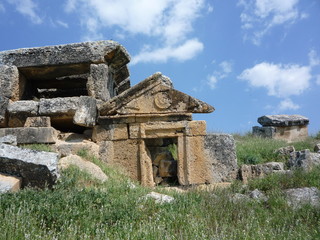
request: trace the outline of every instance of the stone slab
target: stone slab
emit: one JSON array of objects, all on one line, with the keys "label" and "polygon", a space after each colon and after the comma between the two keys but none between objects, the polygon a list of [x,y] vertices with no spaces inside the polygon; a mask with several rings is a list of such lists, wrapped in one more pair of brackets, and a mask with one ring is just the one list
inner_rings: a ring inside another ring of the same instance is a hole
[{"label": "stone slab", "polygon": [[297,126],[308,125],[309,121],[309,119],[303,116],[299,115],[266,115],[258,118],[258,122],[263,126],[278,126],[282,127],[287,126]]},{"label": "stone slab", "polygon": [[14,65],[20,68],[26,68],[26,67],[66,65],[86,63],[99,63],[107,61],[112,62],[120,61],[113,58],[117,57],[121,58],[123,63],[129,63],[130,58],[127,52],[119,43],[112,41],[95,41],[93,42],[89,42],[77,43],[62,45],[18,49],[0,52],[0,64]]},{"label": "stone slab", "polygon": [[0,172],[0,195],[1,193],[10,192],[16,192],[20,190],[21,184],[21,178],[16,177],[2,174]]},{"label": "stone slab", "polygon": [[14,146],[4,144],[0,144],[0,158],[1,172],[3,173],[20,177],[22,180],[22,187],[30,186],[31,187],[36,187],[40,188],[51,187],[55,182],[59,176],[58,169],[58,154],[49,152],[42,152],[28,149],[24,149]]},{"label": "stone slab", "polygon": [[0,96],[10,98],[8,99],[15,100],[19,100],[19,72],[17,67],[15,66],[11,66],[1,65],[0,63]]},{"label": "stone slab", "polygon": [[232,135],[219,133],[212,134],[208,134],[205,138],[205,142],[204,147],[206,158],[210,163],[210,168],[212,180],[213,183],[225,182],[229,182],[236,179],[238,170],[235,143],[234,139]]},{"label": "stone slab", "polygon": [[50,117],[41,116],[39,117],[28,117],[25,122],[24,127],[51,127],[51,121]]},{"label": "stone slab", "polygon": [[9,103],[9,99],[0,95],[0,127],[5,127],[7,124],[7,113],[6,115],[8,105]]},{"label": "stone slab", "polygon": [[16,146],[17,144],[17,137],[13,135],[5,135],[7,136],[0,137],[0,143],[2,143]]},{"label": "stone slab", "polygon": [[85,96],[81,96],[79,100],[78,107],[73,118],[73,123],[80,126],[91,127],[95,126],[98,113],[97,112],[97,105],[96,101],[93,97]]},{"label": "stone slab", "polygon": [[9,117],[9,121],[8,126],[11,127],[23,127],[27,118],[30,117],[39,115],[38,114],[39,106],[39,102],[30,100],[22,100],[24,101],[20,101],[10,102],[7,109]]},{"label": "stone slab", "polygon": [[44,143],[55,143],[57,139],[57,133],[55,129],[51,127],[32,127],[26,128],[22,127],[20,128],[0,128],[0,137],[3,137],[9,135],[13,135],[17,137],[17,143],[20,144]]},{"label": "stone slab", "polygon": [[62,98],[46,99],[42,98],[40,99],[39,108],[39,114],[41,115],[59,117],[57,116],[66,117],[73,117],[75,113],[78,108],[80,97],[64,97],[66,98]]},{"label": "stone slab", "polygon": [[93,128],[93,130],[92,137],[93,141],[98,142],[109,140],[124,140],[129,138],[128,133],[128,129],[127,124],[111,124],[109,125],[103,125],[105,126],[98,125]]}]

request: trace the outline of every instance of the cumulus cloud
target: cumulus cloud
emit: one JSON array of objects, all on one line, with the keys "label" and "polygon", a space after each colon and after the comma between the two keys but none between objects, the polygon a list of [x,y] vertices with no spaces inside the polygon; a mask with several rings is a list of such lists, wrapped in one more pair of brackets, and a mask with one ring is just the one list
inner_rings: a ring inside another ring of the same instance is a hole
[{"label": "cumulus cloud", "polygon": [[267,89],[268,95],[277,97],[282,98],[287,98],[294,95],[298,95],[302,94],[305,90],[309,88],[311,76],[311,67],[307,66],[302,66],[294,64],[289,64],[285,65],[281,64],[276,64],[265,62],[257,64],[251,68],[246,69],[237,77],[240,79],[248,82],[250,86],[255,87],[262,87]]},{"label": "cumulus cloud", "polygon": [[279,105],[277,109],[278,111],[283,112],[281,111],[292,110],[296,110],[300,109],[300,106],[297,104],[293,103],[291,99],[287,98],[287,99],[282,100]]},{"label": "cumulus cloud", "polygon": [[306,18],[307,14],[299,12],[298,5],[299,0],[239,0],[238,5],[244,9],[240,16],[242,27],[245,31],[245,39],[251,40],[255,45],[259,45],[262,39],[273,27],[285,24],[287,26],[296,22],[297,20]]},{"label": "cumulus cloud", "polygon": [[[213,74],[209,75],[207,78],[207,83],[211,89],[213,89],[215,88],[218,81],[227,77],[232,71],[233,65],[231,61],[222,61],[222,62],[218,64],[218,70],[214,71]],[[215,61],[212,62],[215,63]]]},{"label": "cumulus cloud", "polygon": [[17,11],[23,15],[29,18],[35,24],[41,24],[42,22],[42,20],[37,13],[37,8],[38,10],[36,3],[35,3],[31,0],[7,0],[8,2],[9,3],[15,6]]},{"label": "cumulus cloud", "polygon": [[[153,48],[146,49],[142,49],[140,53],[134,57],[134,63],[151,61],[154,62],[158,61],[162,62],[172,58],[183,61],[192,58],[189,56],[182,56],[189,54],[193,57],[198,52],[203,49],[203,44],[197,39],[191,38],[188,36],[193,30],[193,23],[201,14],[201,10],[206,10],[205,0],[120,0],[116,1],[110,0],[67,0],[65,7],[65,12],[71,12],[75,11],[80,14],[81,23],[87,30],[87,35],[93,38],[101,36],[101,32],[105,27],[113,30],[117,36],[134,35],[142,35],[154,40]],[[158,53],[165,54],[158,57]]]},{"label": "cumulus cloud", "polygon": [[165,62],[169,59],[174,59],[179,61],[183,61],[191,59],[196,55],[203,50],[203,44],[197,39],[191,39],[182,44],[177,47],[168,46],[154,50],[149,51],[148,49],[144,50],[139,54],[133,57],[131,62],[133,65],[138,63],[141,62]]}]

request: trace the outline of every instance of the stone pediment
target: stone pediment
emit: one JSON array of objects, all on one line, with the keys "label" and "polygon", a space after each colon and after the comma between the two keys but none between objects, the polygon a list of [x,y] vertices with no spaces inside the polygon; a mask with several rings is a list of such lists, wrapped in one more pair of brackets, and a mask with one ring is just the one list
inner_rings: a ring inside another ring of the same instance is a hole
[{"label": "stone pediment", "polygon": [[174,89],[170,79],[160,73],[155,73],[155,74],[146,79],[103,104],[100,108],[100,116],[142,114],[167,114],[204,113],[209,113],[214,111],[213,107],[206,103]]}]

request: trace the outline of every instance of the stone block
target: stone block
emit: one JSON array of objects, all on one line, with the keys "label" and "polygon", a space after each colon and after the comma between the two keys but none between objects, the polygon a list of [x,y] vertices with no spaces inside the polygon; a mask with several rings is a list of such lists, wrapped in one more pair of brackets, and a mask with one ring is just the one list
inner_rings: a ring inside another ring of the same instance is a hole
[{"label": "stone block", "polygon": [[63,157],[67,156],[71,154],[78,154],[78,152],[82,150],[86,150],[91,154],[96,157],[99,157],[99,145],[97,145],[97,144],[87,140],[73,140],[69,141],[57,141],[54,146],[54,149]]},{"label": "stone block", "polygon": [[316,144],[314,148],[314,152],[320,153],[320,143]]},{"label": "stone block", "polygon": [[24,127],[51,127],[51,121],[50,117],[40,116],[42,117],[28,117],[25,122]]},{"label": "stone block", "polygon": [[73,118],[73,123],[78,125],[87,127],[91,127],[95,126],[97,117],[97,106],[96,101],[94,98],[86,96],[81,96],[78,105],[78,107]]},{"label": "stone block", "polygon": [[238,170],[235,143],[232,135],[216,133],[217,134],[208,134],[205,138],[205,142],[204,147],[206,158],[209,161],[212,180],[214,183],[221,182],[228,182],[236,179]]},{"label": "stone block", "polygon": [[268,126],[280,127],[297,126],[301,126],[308,125],[309,121],[309,119],[303,116],[299,115],[266,115],[258,118],[258,122],[263,126],[265,127]]},{"label": "stone block", "polygon": [[113,96],[113,84],[112,79],[109,79],[109,70],[108,65],[104,64],[91,64],[90,67],[90,76],[88,77],[87,88],[89,96],[91,96],[97,99],[99,99],[103,101],[107,101],[111,99]]},{"label": "stone block", "polygon": [[26,48],[7,51],[0,52],[0,64],[14,65],[23,68],[27,68],[41,66],[58,66],[65,65],[70,67],[73,65],[79,65],[85,63],[103,63],[107,57],[107,61],[112,61],[116,57],[125,64],[129,62],[130,58],[127,52],[119,43],[112,41],[96,41],[92,42],[88,42],[68,44],[64,45],[30,48]]},{"label": "stone block", "polygon": [[14,101],[19,100],[19,72],[17,67],[15,66],[0,65],[0,96],[2,96],[10,99]]},{"label": "stone block", "polygon": [[41,152],[33,150],[27,149],[22,149],[18,147],[13,146],[4,144],[0,144],[0,158],[1,172],[3,173],[20,177],[22,180],[22,187],[30,186],[31,187],[36,187],[40,188],[51,187],[55,182],[59,176],[58,169],[58,154],[49,152]]},{"label": "stone block", "polygon": [[0,95],[0,127],[6,127],[7,123],[7,113],[6,115],[8,105],[9,103],[9,99]]},{"label": "stone block", "polygon": [[252,129],[252,132],[254,136],[260,137],[273,138],[275,134],[276,130],[276,128],[271,126],[265,127],[254,126]]},{"label": "stone block", "polygon": [[308,171],[312,169],[313,167],[318,166],[320,165],[320,153],[314,153],[309,151],[311,150],[308,149],[306,149],[302,151],[293,152],[290,157],[289,162],[289,167],[292,168],[301,168],[304,170]]},{"label": "stone block", "polygon": [[304,206],[305,205],[310,205],[314,207],[319,207],[320,205],[320,190],[315,187],[311,187],[311,188],[306,187],[304,188],[298,188],[288,189],[284,190],[285,195],[288,205],[296,209],[298,209]]},{"label": "stone block", "polygon": [[20,101],[10,102],[8,106],[8,111],[9,119],[8,126],[11,127],[23,127],[27,118],[30,117],[37,116],[38,114],[39,106],[39,102],[35,101],[27,100],[23,101]]},{"label": "stone block", "polygon": [[95,126],[93,129],[92,137],[93,141],[97,142],[113,140],[124,140],[129,138],[127,124],[110,124],[112,125],[107,125],[103,126],[99,125]]},{"label": "stone block", "polygon": [[17,144],[17,137],[13,135],[5,135],[7,136],[0,137],[0,143],[8,144],[11,145],[16,146]]},{"label": "stone block", "polygon": [[85,172],[92,176],[94,178],[102,182],[104,182],[108,180],[108,178],[106,174],[102,171],[100,167],[93,163],[85,160],[80,157],[76,155],[69,155],[69,156],[61,158],[59,161],[59,169],[62,170],[67,168],[71,166],[75,166],[79,168],[81,172],[82,171]]},{"label": "stone block", "polygon": [[186,133],[189,136],[205,136],[206,134],[206,122],[204,121],[189,121],[191,122],[187,122]]},{"label": "stone block", "polygon": [[281,162],[269,162],[264,164],[250,165],[242,165],[239,171],[241,180],[246,184],[249,180],[257,178],[261,178],[274,173],[287,173],[284,169],[284,164]]},{"label": "stone block", "polygon": [[72,118],[78,108],[78,106],[80,98],[78,97],[66,97],[64,98],[60,98],[46,99],[42,98],[40,99],[39,108],[39,113],[40,115],[57,117],[66,118]]},{"label": "stone block", "polygon": [[21,178],[12,176],[6,175],[0,173],[0,195],[1,193],[10,192],[16,192],[20,190],[21,184]]},{"label": "stone block", "polygon": [[17,137],[17,143],[19,144],[23,144],[44,143],[55,143],[57,139],[57,133],[55,129],[51,127],[31,127],[27,128],[21,127],[23,128],[0,128],[0,137],[3,137],[9,135],[13,135]]}]

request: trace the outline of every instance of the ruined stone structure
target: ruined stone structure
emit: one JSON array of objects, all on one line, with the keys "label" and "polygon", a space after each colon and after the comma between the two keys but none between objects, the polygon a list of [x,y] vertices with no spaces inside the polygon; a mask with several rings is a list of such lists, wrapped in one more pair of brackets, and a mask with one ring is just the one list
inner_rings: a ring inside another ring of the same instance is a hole
[{"label": "ruined stone structure", "polygon": [[258,122],[263,126],[262,127],[256,126],[253,127],[253,134],[257,136],[265,137],[282,140],[285,140],[289,142],[295,141],[299,141],[303,140],[308,137],[308,127],[309,119],[303,116],[299,115],[266,115],[258,118]]},{"label": "ruined stone structure", "polygon": [[[0,136],[16,135],[18,144],[33,143],[56,143],[58,131],[65,132],[71,131],[81,133],[88,129],[92,129],[91,139],[100,145],[99,153],[102,160],[108,164],[119,166],[132,178],[148,186],[172,183],[184,185],[229,181],[235,178],[236,166],[236,158],[234,153],[228,153],[227,161],[219,155],[219,149],[209,147],[224,144],[235,144],[230,136],[218,135],[211,137],[206,136],[206,122],[192,120],[192,113],[209,113],[215,111],[212,106],[174,89],[171,80],[160,73],[156,73],[131,88],[127,64],[130,60],[128,53],[121,45],[113,41],[98,41],[93,42],[6,51],[0,53]],[[224,169],[221,174],[216,172]]]}]

